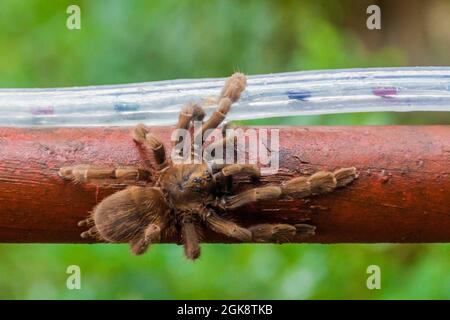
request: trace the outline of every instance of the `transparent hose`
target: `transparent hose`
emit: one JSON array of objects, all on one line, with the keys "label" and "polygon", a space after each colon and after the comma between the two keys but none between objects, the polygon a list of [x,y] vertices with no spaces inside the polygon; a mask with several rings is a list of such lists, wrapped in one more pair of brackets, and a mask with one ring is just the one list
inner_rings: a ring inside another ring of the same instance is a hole
[{"label": "transparent hose", "polygon": [[[234,105],[228,117],[231,120],[318,114],[389,111],[450,111],[450,67],[417,67],[407,68],[352,69],[298,72],[249,76],[247,89],[243,94],[240,101]],[[219,93],[223,84],[223,79],[201,79],[199,80],[175,80],[122,85],[43,89],[0,89],[0,126],[127,126],[141,122],[151,125],[164,125],[176,123],[181,106],[190,101],[203,102],[208,113],[215,108],[215,99]]]}]

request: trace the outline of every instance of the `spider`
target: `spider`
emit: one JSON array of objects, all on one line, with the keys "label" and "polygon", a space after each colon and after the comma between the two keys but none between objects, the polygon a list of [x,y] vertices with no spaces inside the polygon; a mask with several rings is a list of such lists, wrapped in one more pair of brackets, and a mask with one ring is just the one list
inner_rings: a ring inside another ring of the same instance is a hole
[{"label": "spider", "polygon": [[[160,242],[165,239],[178,238],[184,246],[185,257],[195,261],[200,255],[200,243],[204,227],[241,242],[288,242],[295,236],[309,237],[315,234],[315,226],[307,224],[259,224],[245,228],[223,217],[226,210],[237,208],[253,202],[271,199],[286,198],[303,198],[330,192],[351,182],[357,176],[355,168],[343,168],[332,172],[320,171],[310,176],[297,177],[278,185],[258,187],[233,195],[226,191],[233,176],[239,174],[247,175],[255,179],[260,178],[260,169],[257,165],[245,164],[229,164],[212,167],[205,160],[198,164],[178,164],[167,158],[164,146],[143,124],[139,124],[132,131],[133,138],[139,148],[152,153],[157,168],[142,169],[135,167],[118,167],[114,168],[85,165],[78,165],[60,168],[59,174],[62,178],[81,183],[115,180],[130,186],[105,198],[95,207],[88,218],[79,222],[79,226],[91,227],[81,234],[81,238],[94,237],[100,240],[113,243],[128,242],[132,252],[137,255],[144,253],[151,244]],[[236,73],[227,79],[218,100],[218,107],[208,120],[202,123],[201,132],[216,128],[222,123],[232,104],[239,99],[246,86],[246,77],[240,73]],[[184,106],[181,111],[176,129],[189,129],[194,121],[203,121],[205,114],[200,105],[191,103]],[[130,181],[141,181],[145,186],[130,185]]]}]

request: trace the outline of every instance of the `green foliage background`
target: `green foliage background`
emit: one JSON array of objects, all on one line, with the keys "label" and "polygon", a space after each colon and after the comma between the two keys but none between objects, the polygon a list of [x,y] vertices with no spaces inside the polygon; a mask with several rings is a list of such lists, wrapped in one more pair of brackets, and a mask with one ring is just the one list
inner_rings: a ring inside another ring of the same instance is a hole
[{"label": "green foliage background", "polygon": [[[234,69],[254,74],[312,69],[389,66],[405,66],[409,64],[407,50],[399,46],[382,44],[371,50],[367,49],[360,36],[343,23],[357,14],[347,6],[352,1],[266,1],[262,0],[182,1],[107,0],[73,1],[32,0],[26,1],[1,0],[0,5],[0,87],[51,87],[108,84],[182,78],[228,76]],[[88,299],[92,298],[151,299],[235,298],[240,299],[381,298],[450,298],[450,245],[202,245],[203,255],[197,263],[186,262],[181,248],[173,245],[157,245],[148,254],[140,257],[131,257],[125,245],[36,245],[0,245],[0,298],[25,299]],[[409,114],[375,113],[283,118],[247,121],[254,124],[359,124],[450,123],[449,114]],[[67,290],[66,285],[66,268],[73,264],[82,267],[82,290]],[[368,290],[366,286],[366,268],[373,264],[380,265],[382,272],[382,290]],[[81,6],[82,29],[70,31],[66,27],[66,9],[71,3]],[[358,14],[365,18],[365,10]]]}]

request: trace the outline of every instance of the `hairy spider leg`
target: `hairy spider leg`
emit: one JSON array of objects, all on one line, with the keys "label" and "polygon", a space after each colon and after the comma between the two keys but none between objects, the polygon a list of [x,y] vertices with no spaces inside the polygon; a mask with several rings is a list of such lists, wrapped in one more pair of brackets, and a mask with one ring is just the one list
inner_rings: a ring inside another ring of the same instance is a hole
[{"label": "hairy spider leg", "polygon": [[169,165],[169,161],[167,161],[166,156],[164,145],[159,141],[154,135],[150,134],[148,130],[144,124],[139,124],[132,130],[132,135],[135,142],[146,147],[152,151],[158,169],[161,170]]},{"label": "hairy spider leg", "polygon": [[218,107],[209,118],[202,126],[201,134],[204,140],[206,140],[205,131],[217,128],[224,120],[231,107],[232,104],[239,100],[241,94],[245,89],[247,84],[245,75],[241,73],[235,73],[227,79],[221,92],[218,101]]},{"label": "hairy spider leg", "polygon": [[[178,122],[175,129],[178,134],[178,139],[174,139],[172,142],[172,147],[176,148],[175,153],[176,156],[182,156],[183,149],[176,145],[181,143],[183,139],[183,134],[190,134],[189,129],[191,128],[194,121],[203,121],[204,117],[205,117],[205,113],[201,105],[197,103],[189,103],[182,107],[179,117]],[[191,143],[189,152],[192,157],[193,152],[192,148],[194,143]],[[184,132],[180,132],[181,129]]]},{"label": "hairy spider leg", "polygon": [[276,199],[282,196],[286,196],[299,199],[315,195],[332,192],[335,188],[345,186],[357,177],[355,168],[342,168],[334,172],[320,171],[308,177],[298,177],[290,180],[281,186],[269,186],[250,189],[236,195],[223,198],[223,205],[225,209],[234,209],[253,202],[272,199]]},{"label": "hairy spider leg", "polygon": [[188,259],[193,260],[197,259],[200,255],[201,251],[200,246],[200,242],[199,233],[195,224],[191,219],[187,218],[182,221],[181,225],[182,233],[184,248],[185,255]]},{"label": "hairy spider leg", "polygon": [[146,252],[152,243],[159,243],[161,240],[161,233],[162,227],[157,224],[152,223],[147,226],[144,232],[144,234],[137,237],[129,242],[132,253],[136,255],[140,255]]},{"label": "hairy spider leg", "polygon": [[78,183],[95,183],[100,184],[103,182],[110,182],[114,180],[118,182],[144,181],[148,181],[151,179],[151,175],[150,171],[129,166],[125,167],[105,167],[82,164],[82,165],[69,166],[60,168],[59,172],[59,176],[67,180],[71,180]]},{"label": "hairy spider leg", "polygon": [[297,224],[293,225],[287,224],[260,224],[249,227],[249,230],[252,232],[253,242],[267,242],[282,243],[291,242],[295,237],[306,238],[314,235],[316,227],[308,224]]},{"label": "hairy spider leg", "polygon": [[222,218],[212,211],[209,211],[205,219],[206,224],[208,228],[216,232],[227,236],[242,242],[251,242],[252,238],[252,233],[247,229],[242,227],[231,221]]}]

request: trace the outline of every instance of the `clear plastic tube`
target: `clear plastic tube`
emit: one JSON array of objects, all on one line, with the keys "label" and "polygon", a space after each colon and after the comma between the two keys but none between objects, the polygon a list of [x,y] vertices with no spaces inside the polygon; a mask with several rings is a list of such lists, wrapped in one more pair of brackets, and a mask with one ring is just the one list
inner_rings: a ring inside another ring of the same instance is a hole
[{"label": "clear plastic tube", "polygon": [[[450,111],[450,67],[415,67],[407,68],[350,69],[298,72],[249,76],[247,89],[243,94],[240,101],[234,105],[227,119],[233,120],[302,115],[359,112],[396,111]],[[151,125],[167,125],[176,123],[181,106],[190,101],[203,102],[208,113],[215,109],[215,99],[219,93],[223,84],[223,79],[200,79],[198,80],[177,80],[106,86],[98,86],[46,89],[0,89],[0,126],[128,126],[141,122]]]}]

